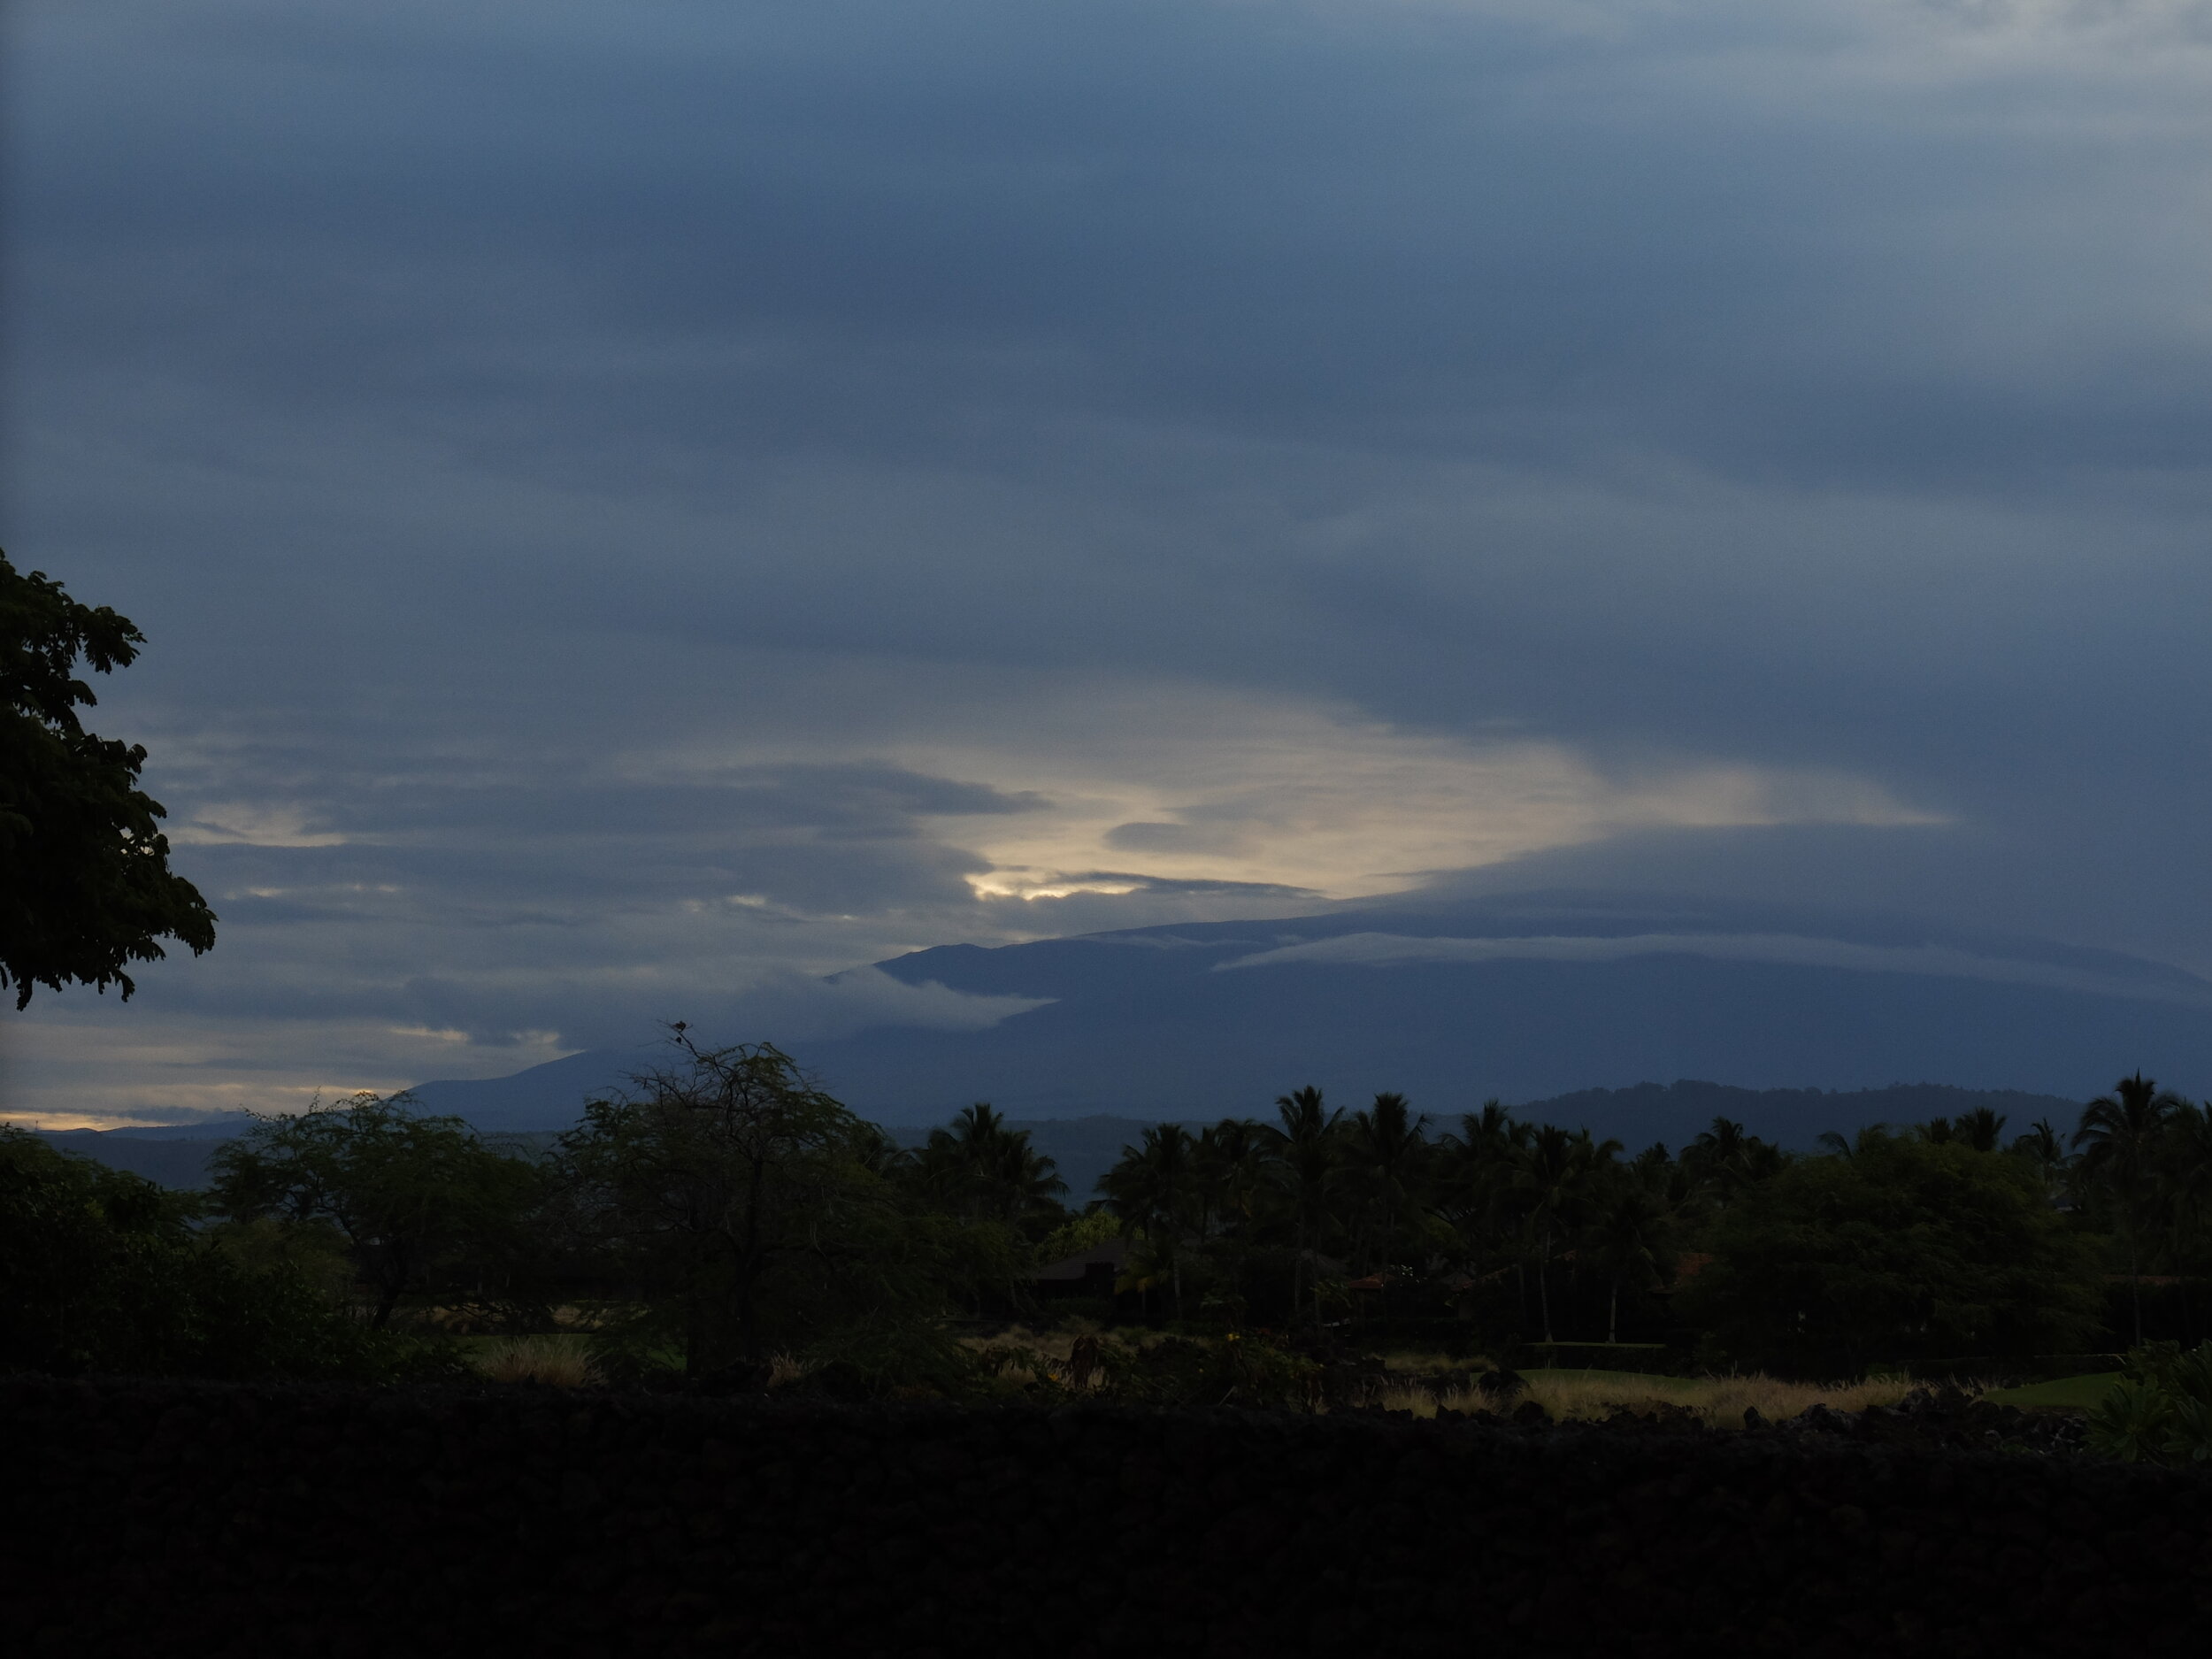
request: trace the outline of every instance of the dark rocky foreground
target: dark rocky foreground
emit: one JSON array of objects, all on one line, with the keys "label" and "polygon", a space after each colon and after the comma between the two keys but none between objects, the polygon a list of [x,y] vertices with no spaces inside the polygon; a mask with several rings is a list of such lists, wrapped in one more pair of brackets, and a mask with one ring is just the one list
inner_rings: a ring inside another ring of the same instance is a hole
[{"label": "dark rocky foreground", "polygon": [[860,1406],[503,1392],[438,1393],[17,1379],[0,1380],[0,1624],[17,1651],[79,1655],[955,1655],[1106,1654],[2002,1655],[2200,1652],[2212,1622],[2212,1478],[2025,1453],[1896,1444],[1841,1433],[1605,1432],[1376,1417]]}]

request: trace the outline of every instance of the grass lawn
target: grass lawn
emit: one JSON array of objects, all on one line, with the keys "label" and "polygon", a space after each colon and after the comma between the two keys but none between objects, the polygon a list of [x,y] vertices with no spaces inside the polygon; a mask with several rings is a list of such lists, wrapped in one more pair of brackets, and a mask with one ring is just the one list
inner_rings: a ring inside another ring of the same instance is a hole
[{"label": "grass lawn", "polygon": [[[1554,1417],[1604,1417],[1618,1406],[1643,1411],[1663,1406],[1687,1408],[1716,1428],[1742,1428],[1747,1409],[1755,1409],[1767,1422],[1782,1422],[1817,1402],[1852,1411],[1874,1403],[1894,1404],[1913,1385],[1901,1378],[1824,1386],[1788,1382],[1763,1375],[1687,1378],[1586,1368],[1532,1368],[1520,1373],[1526,1385],[1526,1397],[1543,1405]],[[1457,1410],[1481,1411],[1490,1408],[1478,1390],[1470,1389],[1438,1402],[1428,1391],[1409,1387],[1386,1394],[1383,1404],[1428,1417],[1440,1405]]]},{"label": "grass lawn", "polygon": [[[1673,1377],[1587,1369],[1547,1368],[1523,1371],[1532,1388],[1542,1383],[1594,1391],[1610,1396],[1636,1394],[1695,1403],[1714,1388],[1716,1379]],[[1987,1391],[1984,1397],[1996,1403],[2031,1409],[2085,1410],[2095,1405],[2121,1378],[2119,1372],[2096,1373]]]},{"label": "grass lawn", "polygon": [[2120,1372],[2084,1375],[2026,1385],[2017,1387],[1989,1390],[1984,1397],[1994,1402],[2027,1409],[2086,1409],[2095,1405],[2122,1377]]},{"label": "grass lawn", "polygon": [[1644,1373],[1608,1369],[1543,1367],[1528,1369],[1519,1373],[1529,1381],[1574,1382],[1659,1394],[1696,1393],[1709,1379]]}]

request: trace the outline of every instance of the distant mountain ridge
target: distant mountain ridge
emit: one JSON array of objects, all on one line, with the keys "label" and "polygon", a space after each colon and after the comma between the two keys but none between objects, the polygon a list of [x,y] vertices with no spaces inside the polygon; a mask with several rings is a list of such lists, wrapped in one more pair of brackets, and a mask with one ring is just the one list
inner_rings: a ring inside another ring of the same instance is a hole
[{"label": "distant mountain ridge", "polygon": [[[1278,920],[1173,925],[1010,945],[935,947],[811,983],[826,1019],[810,1028],[805,1005],[733,998],[721,1008],[672,1010],[709,1041],[773,1039],[861,1114],[889,1125],[934,1124],[979,1099],[1023,1122],[1108,1117],[1142,1123],[1265,1114],[1276,1095],[1309,1083],[1348,1103],[1392,1088],[1443,1118],[1491,1098],[1548,1103],[1585,1096],[1584,1115],[1652,1123],[1645,1140],[1695,1132],[1683,1088],[1793,1091],[1797,1105],[1753,1126],[1793,1146],[1856,1123],[1825,1120],[1839,1112],[1924,1119],[1938,1109],[1836,1101],[1910,1080],[2015,1097],[2078,1102],[2138,1068],[2193,1097],[2212,1094],[2212,982],[2168,964],[2060,944],[1934,926],[1896,916],[1622,893],[1548,892],[1469,900],[1407,898]],[[423,1104],[497,1132],[565,1127],[584,1103],[669,1057],[664,1045],[588,1050],[500,1079],[429,1080],[415,1090]],[[1726,1079],[1661,1090],[1647,1079]]]},{"label": "distant mountain ridge", "polygon": [[[1655,1079],[1722,1079],[1740,1088],[1884,1089],[1902,1079],[2081,1101],[2139,1067],[2190,1094],[2212,1093],[2212,983],[2170,965],[2061,944],[1933,927],[1896,916],[1617,893],[1540,893],[1468,901],[1406,901],[1279,920],[1160,926],[996,947],[938,946],[823,981],[825,997],[865,984],[929,988],[939,1001],[1022,998],[1022,1011],[957,1029],[883,1024],[840,1035],[788,1039],[741,999],[718,1021],[685,1012],[721,1039],[774,1037],[857,1110],[883,1123],[932,1123],[979,1099],[1023,1120],[1111,1115],[1153,1121],[1248,1114],[1306,1082],[1346,1100],[1396,1088],[1433,1112],[1457,1112],[1486,1097],[1538,1102]],[[527,1129],[568,1120],[581,1102],[662,1056],[643,1048],[585,1052],[503,1079],[421,1085],[423,1102],[492,1127]]]},{"label": "distant mountain ridge", "polygon": [[[1989,1107],[2008,1118],[2007,1135],[2023,1132],[2035,1118],[2049,1117],[2062,1132],[2071,1128],[2080,1103],[2053,1096],[1921,1084],[1835,1094],[1815,1090],[1750,1090],[1684,1079],[1668,1087],[1648,1082],[1619,1090],[1589,1090],[1514,1108],[1524,1119],[1589,1128],[1597,1137],[1620,1140],[1631,1153],[1658,1141],[1678,1151],[1717,1117],[1731,1118],[1763,1138],[1801,1150],[1829,1128],[1850,1133],[1869,1123],[1909,1124]],[[1029,1131],[1034,1148],[1053,1158],[1069,1189],[1066,1201],[1078,1206],[1093,1196],[1097,1180],[1156,1120],[1101,1114],[1074,1118],[1010,1120],[1009,1128]],[[46,1138],[58,1146],[175,1188],[203,1187],[212,1156],[225,1141],[201,1135],[161,1139],[157,1130],[47,1132]],[[920,1146],[933,1125],[887,1125],[900,1145]],[[1458,1113],[1431,1113],[1431,1136],[1456,1130]],[[494,1140],[542,1143],[549,1133],[495,1134]],[[1194,1133],[1216,1119],[1180,1119]],[[1366,1102],[1347,1098],[1330,1104],[1353,1110]],[[1271,1110],[1245,1114],[1271,1120]]]},{"label": "distant mountain ridge", "polygon": [[1167,926],[999,948],[941,947],[878,964],[882,974],[980,995],[1053,999],[980,1031],[879,1030],[794,1048],[841,1097],[885,1119],[934,1118],[979,1098],[1019,1118],[1112,1113],[1167,1118],[1243,1114],[1308,1081],[1346,1099],[1396,1088],[1431,1110],[1458,1111],[1486,1096],[1534,1102],[1655,1079],[1724,1079],[1739,1088],[1884,1089],[1902,1079],[2080,1101],[2139,1066],[2188,1093],[2212,1092],[2212,984],[2178,969],[2103,951],[1924,926],[1901,918],[1623,895],[1540,894],[1479,901],[1410,904],[1267,922]]}]

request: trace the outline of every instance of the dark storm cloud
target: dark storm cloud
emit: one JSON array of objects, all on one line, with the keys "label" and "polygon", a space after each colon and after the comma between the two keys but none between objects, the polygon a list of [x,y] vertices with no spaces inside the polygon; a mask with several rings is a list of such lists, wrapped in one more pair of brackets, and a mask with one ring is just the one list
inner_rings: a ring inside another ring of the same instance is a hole
[{"label": "dark storm cloud", "polygon": [[2205,964],[2206,566],[2212,341],[2202,318],[2212,61],[2191,12],[1877,4],[54,4],[12,14],[8,545],[145,624],[157,648],[106,705],[114,728],[143,739],[227,927],[222,950],[147,994],[178,1008],[593,1033],[672,1007],[670,995],[943,941],[1298,903],[1301,881],[1162,876],[1147,860],[1239,844],[1237,804],[1147,806],[1082,856],[1139,867],[1061,878],[1106,888],[1020,901],[977,896],[984,825],[1048,811],[1047,790],[910,758],[912,740],[1051,757],[1050,687],[1106,673],[1310,702],[1442,738],[1556,741],[1624,780],[1712,762],[1867,778],[1941,826],[1640,828],[1487,872],[1487,883],[1600,879],[1914,905]]},{"label": "dark storm cloud", "polygon": [[[1018,465],[1079,419],[1185,421],[1277,440],[1381,444],[1395,453],[1563,460],[1563,449],[1648,440],[1724,472],[1810,482],[2038,488],[2107,469],[2198,472],[2208,415],[2204,351],[2124,315],[2188,263],[2062,232],[2144,211],[2197,167],[2196,133],[2096,127],[2093,95],[2061,90],[2047,119],[2023,111],[2037,87],[1965,88],[1939,112],[1832,70],[1816,5],[1761,26],[1746,9],[1599,42],[1536,22],[1378,5],[1320,15],[1282,7],[848,6],[767,22],[757,7],[661,7],[626,16],[464,7],[461,27],[421,9],[153,8],[142,50],[79,38],[27,91],[101,116],[35,124],[19,201],[41,234],[29,261],[50,328],[71,335],[74,363],[158,364],[282,403],[399,405],[431,430],[495,420],[481,458],[526,470],[588,465],[617,485],[680,459],[795,449]],[[1796,73],[1809,94],[1792,108],[1725,82],[1714,25],[1736,32],[1742,74]],[[2022,359],[2069,318],[2115,330],[2094,351]]]}]

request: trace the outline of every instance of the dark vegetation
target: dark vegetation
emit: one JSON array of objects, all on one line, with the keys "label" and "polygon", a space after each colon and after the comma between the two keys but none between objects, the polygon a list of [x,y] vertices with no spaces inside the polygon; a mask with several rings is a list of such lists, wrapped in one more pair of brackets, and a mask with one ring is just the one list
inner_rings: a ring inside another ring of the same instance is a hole
[{"label": "dark vegetation", "polygon": [[2148,1335],[2200,1340],[2212,1260],[2212,1161],[2206,1111],[2135,1077],[2089,1107],[2070,1134],[2042,1122],[2010,1137],[1993,1111],[1835,1138],[1816,1156],[1789,1156],[1722,1119],[1677,1154],[1657,1145],[1635,1153],[1558,1125],[1523,1124],[1494,1102],[1440,1130],[1393,1094],[1355,1113],[1333,1111],[1311,1090],[1284,1097],[1272,1124],[1232,1119],[1194,1135],[1174,1125],[1151,1130],[1104,1180],[1108,1206],[1133,1240],[1129,1278],[1170,1315],[1323,1329],[1347,1321],[1409,1337],[1425,1323],[1463,1320],[1486,1346],[1650,1342],[1692,1359],[1832,1379],[1883,1367],[1978,1356],[1992,1367],[2133,1343]]},{"label": "dark vegetation", "polygon": [[2057,1458],[1892,1448],[1817,1433],[1662,1436],[1353,1417],[1069,1407],[1056,1410],[305,1386],[80,1383],[0,1379],[0,1430],[12,1451],[0,1494],[0,1623],[26,1653],[387,1655],[485,1652],[563,1655],[1065,1654],[1349,1655],[1834,1655],[2196,1654],[2212,1598],[2212,1485],[2177,1471]]},{"label": "dark vegetation", "polygon": [[[2212,1141],[2205,1110],[2130,1077],[2064,1134],[2046,1122],[2015,1135],[1994,1112],[1864,1133],[1810,1156],[1788,1156],[1723,1119],[1678,1154],[1518,1121],[1494,1102],[1441,1130],[1394,1094],[1348,1114],[1307,1089],[1283,1097],[1272,1119],[1151,1127],[1105,1178],[1103,1200],[1074,1212],[1049,1162],[982,1104],[910,1150],[819,1091],[773,1046],[702,1047],[679,1026],[666,1064],[550,1141],[489,1142],[463,1124],[370,1094],[257,1124],[216,1154],[211,1190],[180,1194],[0,1131],[0,1363],[27,1370],[244,1377],[409,1377],[455,1371],[457,1335],[567,1333],[611,1382],[731,1389],[795,1385],[849,1396],[1047,1397],[1103,1386],[1112,1397],[1159,1402],[1348,1402],[1331,1380],[1358,1350],[1399,1345],[1523,1364],[1595,1363],[1633,1371],[1747,1369],[1826,1381],[1905,1368],[1992,1378],[2113,1368],[2077,1357],[2162,1340],[2196,1343],[2212,1247]],[[1070,1315],[1165,1331],[1171,1340],[1092,1340],[1082,1378],[991,1330]],[[1108,1300],[1059,1302],[1040,1295],[1039,1268],[1108,1242],[1120,1248]],[[2165,1381],[2156,1424],[2192,1422],[2186,1389]]]},{"label": "dark vegetation", "polygon": [[206,1207],[194,1196],[169,1193],[137,1177],[56,1153],[30,1134],[0,1125],[0,1366],[65,1374],[92,1371],[227,1378],[262,1377],[391,1379],[454,1374],[458,1360],[439,1345],[373,1331],[354,1312],[344,1292],[351,1271],[330,1240],[312,1231],[227,1221],[208,1225]]},{"label": "dark vegetation", "polygon": [[0,553],[0,987],[14,987],[19,1009],[27,1004],[36,986],[117,985],[125,999],[135,989],[127,965],[164,957],[159,939],[174,939],[197,956],[213,945],[215,918],[195,887],[168,868],[168,844],[157,827],[165,810],[137,787],[146,750],[86,731],[78,711],[96,700],[75,670],[80,658],[94,672],[106,673],[132,664],[145,637],[129,620],[108,608],[83,606],[41,572],[21,572]]}]

